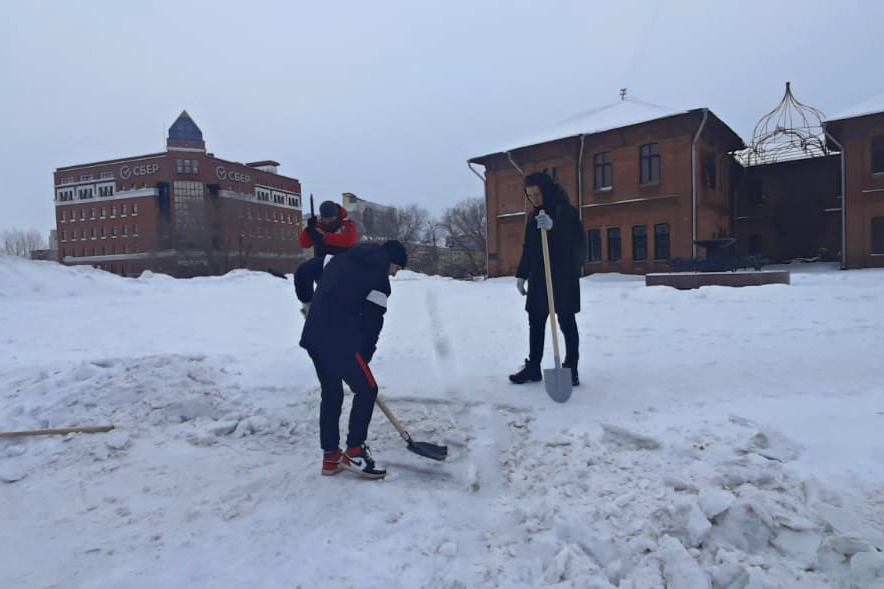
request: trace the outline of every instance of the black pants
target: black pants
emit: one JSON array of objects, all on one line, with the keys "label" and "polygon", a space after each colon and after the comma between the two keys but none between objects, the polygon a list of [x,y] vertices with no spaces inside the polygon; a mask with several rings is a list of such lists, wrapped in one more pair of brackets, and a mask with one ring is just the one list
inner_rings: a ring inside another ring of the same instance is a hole
[{"label": "black pants", "polygon": [[[529,312],[529,356],[528,360],[530,364],[540,364],[543,356],[545,336],[545,328],[549,312],[545,310]],[[579,358],[579,336],[574,313],[558,313],[556,314],[565,342],[565,358],[562,366],[577,366]]]},{"label": "black pants", "polygon": [[321,387],[320,422],[320,442],[323,450],[332,451],[338,449],[340,440],[339,423],[344,396],[343,385],[345,381],[354,393],[354,397],[349,418],[349,427],[346,447],[362,446],[366,439],[378,390],[377,385],[367,364],[357,352],[350,356],[340,354],[328,355],[310,353],[311,358],[314,364]]}]

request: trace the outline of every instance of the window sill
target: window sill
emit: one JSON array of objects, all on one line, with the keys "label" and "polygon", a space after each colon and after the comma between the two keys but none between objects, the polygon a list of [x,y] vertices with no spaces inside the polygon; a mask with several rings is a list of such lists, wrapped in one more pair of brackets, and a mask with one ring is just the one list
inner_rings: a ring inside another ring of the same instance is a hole
[{"label": "window sill", "polygon": [[660,181],[656,181],[654,182],[644,183],[640,183],[639,186],[640,188],[644,188],[660,186],[661,182]]},{"label": "window sill", "polygon": [[613,186],[606,186],[608,187],[596,188],[594,190],[594,194],[608,194],[613,192]]}]

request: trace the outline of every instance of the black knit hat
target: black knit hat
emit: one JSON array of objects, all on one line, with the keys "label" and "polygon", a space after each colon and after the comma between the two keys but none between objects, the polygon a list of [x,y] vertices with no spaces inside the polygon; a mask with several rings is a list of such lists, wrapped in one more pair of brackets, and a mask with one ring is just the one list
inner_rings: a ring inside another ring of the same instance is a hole
[{"label": "black knit hat", "polygon": [[389,240],[380,245],[387,253],[391,262],[403,268],[407,265],[407,253],[402,243],[396,240]]},{"label": "black knit hat", "polygon": [[332,201],[328,200],[323,202],[322,202],[319,208],[320,217],[328,219],[329,218],[335,218],[340,216],[339,206]]}]

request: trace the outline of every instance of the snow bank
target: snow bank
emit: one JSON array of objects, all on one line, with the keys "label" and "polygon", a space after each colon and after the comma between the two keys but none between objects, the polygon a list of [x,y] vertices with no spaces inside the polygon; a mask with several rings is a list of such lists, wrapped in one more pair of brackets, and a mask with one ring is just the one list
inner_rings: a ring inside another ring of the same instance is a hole
[{"label": "snow bank", "polygon": [[261,273],[235,272],[226,276],[182,281],[149,274],[133,280],[43,263],[0,262],[0,349],[0,431],[81,425],[115,425],[111,433],[0,439],[0,526],[18,541],[1,546],[0,586],[154,587],[158,586],[267,587],[289,586],[530,587],[884,587],[884,466],[880,427],[884,407],[879,360],[883,271],[796,273],[791,287],[711,288],[688,292],[645,287],[633,277],[593,276],[583,281],[581,386],[565,406],[551,403],[540,384],[516,388],[505,381],[527,348],[527,322],[511,278],[469,283],[402,272],[394,281],[390,309],[373,368],[385,399],[415,439],[449,444],[451,461],[439,464],[408,453],[397,433],[377,411],[369,433],[373,452],[391,471],[386,480],[368,483],[347,475],[319,476],[318,393],[312,366],[296,342],[301,323],[290,284]]}]

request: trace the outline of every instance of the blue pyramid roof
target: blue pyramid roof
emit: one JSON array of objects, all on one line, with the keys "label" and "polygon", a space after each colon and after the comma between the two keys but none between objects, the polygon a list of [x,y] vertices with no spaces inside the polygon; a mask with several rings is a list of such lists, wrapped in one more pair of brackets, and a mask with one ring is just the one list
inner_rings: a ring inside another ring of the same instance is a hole
[{"label": "blue pyramid roof", "polygon": [[190,116],[185,109],[178,117],[169,129],[168,138],[173,139],[191,141],[202,141],[203,137],[202,132]]}]

